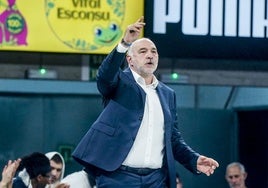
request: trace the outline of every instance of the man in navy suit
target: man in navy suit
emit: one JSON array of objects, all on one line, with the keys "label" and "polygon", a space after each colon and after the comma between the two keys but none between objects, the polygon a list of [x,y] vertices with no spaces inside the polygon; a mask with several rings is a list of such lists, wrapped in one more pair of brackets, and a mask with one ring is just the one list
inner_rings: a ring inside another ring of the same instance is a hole
[{"label": "man in navy suit", "polygon": [[[176,188],[176,182],[175,161],[179,162],[192,172],[196,174],[203,173],[210,176],[219,165],[217,161],[199,154],[191,149],[184,141],[180,133],[177,129],[177,109],[175,92],[157,79],[154,75],[158,65],[158,53],[155,44],[147,38],[142,38],[138,39],[141,31],[145,25],[142,16],[138,21],[127,27],[123,39],[102,63],[99,69],[97,77],[97,86],[104,99],[105,107],[103,111],[80,142],[73,153],[74,159],[92,171],[96,177],[96,183],[98,188],[139,188],[144,187],[159,188]],[[129,67],[123,70],[121,68],[126,60]]]}]

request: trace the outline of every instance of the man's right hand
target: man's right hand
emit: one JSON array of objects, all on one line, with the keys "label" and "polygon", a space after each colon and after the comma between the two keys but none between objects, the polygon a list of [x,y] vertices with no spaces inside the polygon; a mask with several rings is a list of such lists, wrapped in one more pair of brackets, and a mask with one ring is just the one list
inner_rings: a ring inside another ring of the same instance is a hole
[{"label": "man's right hand", "polygon": [[138,39],[138,38],[140,35],[141,31],[145,25],[144,20],[144,16],[141,17],[134,23],[128,26],[125,32],[123,40],[127,43],[131,43]]}]

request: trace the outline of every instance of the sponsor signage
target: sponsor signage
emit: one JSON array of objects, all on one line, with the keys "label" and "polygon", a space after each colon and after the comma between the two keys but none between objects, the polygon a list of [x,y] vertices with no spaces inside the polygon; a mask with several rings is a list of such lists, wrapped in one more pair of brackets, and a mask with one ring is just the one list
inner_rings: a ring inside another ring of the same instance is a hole
[{"label": "sponsor signage", "polygon": [[121,40],[124,30],[128,24],[135,22],[140,16],[144,15],[144,0],[138,0],[133,1],[123,0],[30,0],[0,0],[0,50],[14,50],[29,51],[52,52],[90,53],[99,54],[106,54]]},{"label": "sponsor signage", "polygon": [[146,24],[145,35],[155,41],[161,56],[166,57],[197,58],[245,59],[249,59],[268,60],[268,55],[267,51],[268,45],[268,4],[267,0],[182,0],[153,0],[151,1],[146,1],[145,10],[145,16]]}]

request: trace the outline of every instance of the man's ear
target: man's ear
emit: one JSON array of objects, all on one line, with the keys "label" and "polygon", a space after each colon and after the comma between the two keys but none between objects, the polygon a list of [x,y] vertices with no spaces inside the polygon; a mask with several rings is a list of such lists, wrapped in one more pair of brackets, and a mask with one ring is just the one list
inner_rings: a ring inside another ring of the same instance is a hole
[{"label": "man's ear", "polygon": [[126,58],[127,62],[128,62],[129,66],[133,66],[133,64],[131,62],[131,56],[128,56],[127,54]]},{"label": "man's ear", "polygon": [[126,57],[127,62],[129,63],[131,60],[131,58],[128,54]]},{"label": "man's ear", "polygon": [[38,182],[42,180],[43,177],[40,173],[36,178],[36,179]]},{"label": "man's ear", "polygon": [[244,175],[244,179],[248,178],[247,177],[247,173],[246,172],[242,175]]}]

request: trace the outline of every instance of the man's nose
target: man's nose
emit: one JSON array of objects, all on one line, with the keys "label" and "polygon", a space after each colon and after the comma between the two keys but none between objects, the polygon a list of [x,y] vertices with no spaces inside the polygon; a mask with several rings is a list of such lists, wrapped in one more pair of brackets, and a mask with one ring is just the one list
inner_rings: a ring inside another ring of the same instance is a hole
[{"label": "man's nose", "polygon": [[152,53],[148,53],[147,58],[149,59],[153,59],[153,54]]},{"label": "man's nose", "polygon": [[55,169],[51,171],[51,175],[56,175],[57,171]]},{"label": "man's nose", "polygon": [[237,182],[235,181],[237,180],[233,178],[231,181],[233,183]]}]

